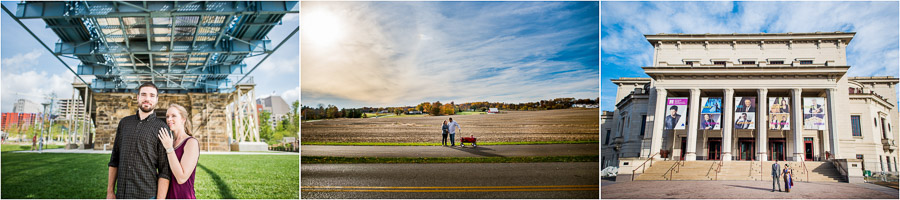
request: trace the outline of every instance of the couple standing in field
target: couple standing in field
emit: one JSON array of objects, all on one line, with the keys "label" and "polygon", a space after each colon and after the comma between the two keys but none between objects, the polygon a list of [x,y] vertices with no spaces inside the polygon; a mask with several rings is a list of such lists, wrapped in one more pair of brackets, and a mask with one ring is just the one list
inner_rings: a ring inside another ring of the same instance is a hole
[{"label": "couple standing in field", "polygon": [[458,128],[461,132],[461,128],[457,122],[456,122],[451,118],[449,118],[449,124],[447,120],[443,121],[442,130],[442,146],[447,146],[447,140],[448,134],[449,132],[451,147],[455,147],[455,133]]},{"label": "couple standing in field", "polygon": [[[184,107],[177,104],[170,104],[167,110],[165,121],[157,118],[156,114],[153,110],[158,102],[158,89],[155,84],[148,82],[138,86],[138,109],[137,114],[125,117],[119,122],[109,164],[109,173],[106,199],[164,199],[195,199],[194,182],[196,167],[199,157],[199,142],[192,136],[191,129],[192,125],[188,119],[188,113]],[[174,178],[176,182],[170,182]]]}]

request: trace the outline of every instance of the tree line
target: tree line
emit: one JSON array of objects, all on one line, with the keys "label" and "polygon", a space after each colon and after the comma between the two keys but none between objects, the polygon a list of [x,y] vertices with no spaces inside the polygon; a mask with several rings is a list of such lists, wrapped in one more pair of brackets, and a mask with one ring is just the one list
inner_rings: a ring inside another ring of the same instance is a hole
[{"label": "tree line", "polygon": [[315,107],[305,106],[301,106],[301,120],[308,120],[329,119],[342,118],[362,118],[366,117],[365,113],[391,113],[396,115],[400,115],[414,111],[419,111],[433,116],[452,115],[465,111],[485,112],[490,108],[497,108],[500,110],[514,110],[525,111],[542,110],[563,109],[570,108],[576,104],[598,104],[600,98],[590,99],[558,98],[547,100],[541,100],[536,102],[518,103],[492,102],[473,102],[457,104],[452,101],[448,103],[434,102],[423,102],[415,106],[387,107],[338,108],[337,106],[319,104]]}]

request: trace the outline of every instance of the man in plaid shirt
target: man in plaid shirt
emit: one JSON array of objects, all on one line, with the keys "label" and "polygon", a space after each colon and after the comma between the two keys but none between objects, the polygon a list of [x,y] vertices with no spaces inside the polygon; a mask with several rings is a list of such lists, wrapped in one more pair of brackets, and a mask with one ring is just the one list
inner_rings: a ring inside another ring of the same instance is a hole
[{"label": "man in plaid shirt", "polygon": [[165,198],[168,190],[171,174],[167,157],[167,152],[173,149],[166,149],[157,137],[158,131],[162,128],[169,129],[163,120],[158,119],[153,109],[158,101],[158,89],[153,83],[147,82],[138,87],[138,98],[139,108],[137,114],[125,117],[119,122],[109,164],[109,175],[107,193],[107,199],[136,199]]}]

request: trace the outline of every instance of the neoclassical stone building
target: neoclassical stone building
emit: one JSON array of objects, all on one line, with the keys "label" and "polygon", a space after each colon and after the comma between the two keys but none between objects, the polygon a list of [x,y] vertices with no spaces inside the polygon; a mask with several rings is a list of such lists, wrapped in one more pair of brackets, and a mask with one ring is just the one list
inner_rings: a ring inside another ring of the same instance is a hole
[{"label": "neoclassical stone building", "polygon": [[618,166],[619,158],[642,158],[700,160],[753,160],[757,161],[782,160],[789,161],[839,159],[860,159],[865,170],[897,172],[898,155],[896,138],[900,137],[894,126],[898,124],[897,85],[900,79],[893,77],[848,77],[846,49],[856,33],[835,32],[823,33],[706,34],[666,34],[644,35],[654,49],[653,65],[641,68],[650,78],[619,78],[611,81],[618,86],[614,111],[604,111],[601,117],[601,167]]}]

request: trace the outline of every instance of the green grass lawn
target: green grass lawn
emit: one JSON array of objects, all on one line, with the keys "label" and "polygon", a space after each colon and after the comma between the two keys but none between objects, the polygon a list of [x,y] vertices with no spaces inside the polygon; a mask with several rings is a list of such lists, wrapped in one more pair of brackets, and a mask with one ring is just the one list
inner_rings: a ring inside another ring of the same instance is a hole
[{"label": "green grass lawn", "polygon": [[[2,144],[4,145],[0,145],[0,152],[19,151],[29,150],[31,149],[31,145],[22,145],[6,144]],[[43,149],[49,149],[64,148],[64,145],[44,145]]]},{"label": "green grass lawn", "polygon": [[[390,143],[368,142],[301,142],[301,145],[333,145],[356,146],[441,146],[441,143],[433,142],[424,142],[402,143]],[[480,146],[499,145],[515,145],[538,144],[584,144],[597,143],[600,141],[535,141],[531,142],[480,142],[476,143]]]},{"label": "green grass lawn", "polygon": [[599,162],[599,156],[546,156],[524,157],[432,157],[416,158],[400,157],[396,158],[382,157],[340,157],[318,156],[303,156],[301,160],[303,164],[339,164],[362,163],[512,163],[535,162]]},{"label": "green grass lawn", "polygon": [[[108,168],[109,154],[70,154],[50,153],[40,154],[3,152],[2,157],[2,186],[3,192],[0,198],[7,199],[39,198],[66,199],[98,199],[105,198],[106,186],[108,178]],[[294,155],[205,155],[201,154],[196,170],[195,189],[197,199],[299,199],[299,157]],[[8,147],[4,146],[4,152]]]}]

